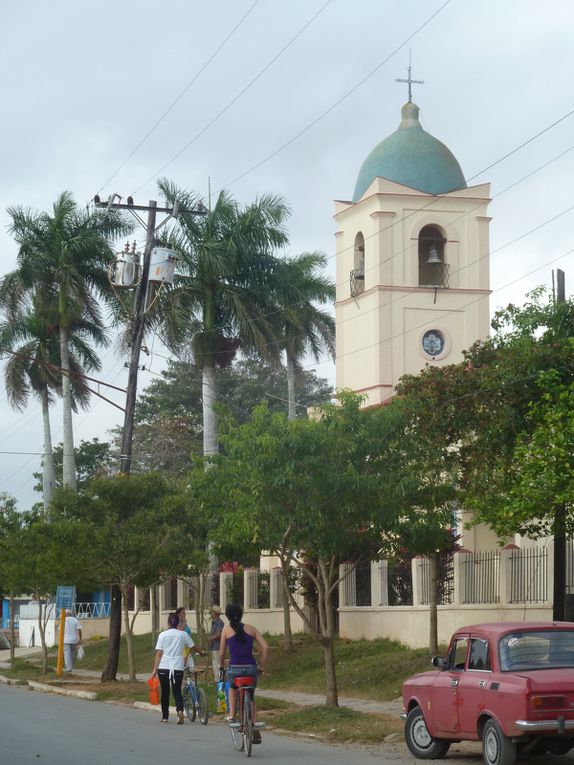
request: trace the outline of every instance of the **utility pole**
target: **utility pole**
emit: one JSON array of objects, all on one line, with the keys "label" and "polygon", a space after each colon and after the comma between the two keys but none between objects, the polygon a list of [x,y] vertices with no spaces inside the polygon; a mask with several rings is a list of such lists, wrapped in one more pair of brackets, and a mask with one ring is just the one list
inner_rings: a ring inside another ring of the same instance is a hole
[{"label": "utility pole", "polygon": [[[565,604],[566,556],[566,508],[564,504],[555,506],[554,523],[554,539],[553,543],[554,553],[553,582],[553,621],[563,621],[565,617]],[[560,269],[556,269],[556,303],[562,303],[566,301],[565,286],[565,273]]]},{"label": "utility pole", "polygon": [[[136,294],[133,322],[132,348],[128,368],[128,378],[120,460],[120,474],[129,475],[131,470],[132,447],[139,364],[142,344],[145,332],[147,301],[151,256],[158,230],[171,219],[176,219],[182,213],[197,215],[204,215],[208,212],[201,204],[196,210],[183,210],[177,200],[172,207],[158,208],[156,200],[150,200],[148,205],[135,205],[131,196],[124,205],[120,203],[121,197],[117,194],[113,194],[103,203],[98,196],[94,197],[94,205],[99,208],[128,211],[146,231],[146,238],[141,275]],[[102,681],[115,680],[119,661],[119,650],[121,630],[121,593],[118,585],[112,585],[111,592],[109,638],[109,647],[107,661],[102,674]],[[152,633],[156,633],[159,625],[159,616],[157,588],[153,590]],[[159,226],[156,226],[157,213],[164,213],[166,216]],[[147,212],[147,221],[143,220],[138,212]]]}]

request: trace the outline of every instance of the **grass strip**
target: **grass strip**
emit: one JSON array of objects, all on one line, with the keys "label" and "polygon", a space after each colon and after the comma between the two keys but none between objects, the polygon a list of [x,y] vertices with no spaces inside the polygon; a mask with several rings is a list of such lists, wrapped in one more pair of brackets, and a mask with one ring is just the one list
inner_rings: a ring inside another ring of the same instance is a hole
[{"label": "grass strip", "polygon": [[321,706],[301,708],[274,715],[272,722],[274,727],[292,732],[311,734],[331,742],[346,743],[376,744],[383,742],[390,736],[398,735],[402,730],[402,723],[387,716],[367,714],[343,707],[333,708]]}]

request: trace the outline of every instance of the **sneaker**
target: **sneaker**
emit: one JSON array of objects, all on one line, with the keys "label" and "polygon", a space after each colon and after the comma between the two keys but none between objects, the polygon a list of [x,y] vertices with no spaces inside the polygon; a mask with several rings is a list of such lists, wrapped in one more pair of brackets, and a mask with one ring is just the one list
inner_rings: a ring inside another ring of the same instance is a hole
[{"label": "sneaker", "polygon": [[233,716],[228,716],[225,718],[228,723],[237,723],[237,721],[235,717]]},{"label": "sneaker", "polygon": [[184,718],[183,711],[178,711],[178,717],[177,724],[179,725],[183,725],[184,723]]},{"label": "sneaker", "polygon": [[261,744],[262,742],[262,738],[261,733],[259,729],[255,728],[253,731],[253,744]]}]

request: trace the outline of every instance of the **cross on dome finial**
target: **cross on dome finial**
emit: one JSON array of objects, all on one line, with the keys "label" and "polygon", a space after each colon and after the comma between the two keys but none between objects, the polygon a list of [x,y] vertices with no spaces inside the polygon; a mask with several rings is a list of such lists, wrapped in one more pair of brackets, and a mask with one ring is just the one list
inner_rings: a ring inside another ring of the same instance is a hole
[{"label": "cross on dome finial", "polygon": [[412,71],[411,60],[411,51],[409,51],[409,56],[408,77],[405,79],[400,78],[396,78],[395,81],[399,83],[408,83],[408,101],[412,103],[412,84],[424,84],[424,81],[413,80],[411,76]]}]

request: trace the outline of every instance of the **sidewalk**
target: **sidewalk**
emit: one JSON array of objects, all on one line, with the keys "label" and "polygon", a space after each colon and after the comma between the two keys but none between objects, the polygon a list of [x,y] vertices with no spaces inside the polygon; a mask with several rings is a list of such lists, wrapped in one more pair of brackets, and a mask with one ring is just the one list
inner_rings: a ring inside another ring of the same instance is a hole
[{"label": "sidewalk", "polygon": [[[365,713],[380,713],[398,716],[402,711],[402,704],[400,700],[396,700],[387,702],[341,696],[339,696],[339,706],[346,707]],[[325,704],[325,696],[321,694],[313,694],[297,692],[274,690],[268,690],[263,687],[258,689],[257,694],[263,697],[290,702],[302,706],[319,706]],[[41,649],[37,648],[16,648],[16,656],[21,657],[41,653]],[[73,675],[88,678],[99,678],[101,673],[96,671],[76,669]],[[0,650],[0,668],[9,666],[10,650]],[[136,674],[137,680],[144,682],[149,678],[149,674]],[[123,673],[118,673],[118,679],[127,680],[129,675]]]}]

